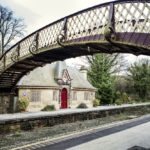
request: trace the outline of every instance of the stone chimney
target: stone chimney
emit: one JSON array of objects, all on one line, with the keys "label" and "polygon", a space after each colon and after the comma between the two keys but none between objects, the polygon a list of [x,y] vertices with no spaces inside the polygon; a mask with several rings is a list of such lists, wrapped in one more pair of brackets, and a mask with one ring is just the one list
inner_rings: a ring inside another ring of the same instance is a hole
[{"label": "stone chimney", "polygon": [[87,68],[85,66],[81,66],[80,70],[80,74],[81,73],[83,78],[86,80],[87,80]]}]

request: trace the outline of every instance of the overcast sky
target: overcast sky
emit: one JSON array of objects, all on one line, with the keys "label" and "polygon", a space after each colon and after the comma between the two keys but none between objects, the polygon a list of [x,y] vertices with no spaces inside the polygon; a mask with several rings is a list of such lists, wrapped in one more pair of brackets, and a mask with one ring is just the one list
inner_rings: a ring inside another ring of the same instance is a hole
[{"label": "overcast sky", "polygon": [[102,3],[110,1],[108,0],[0,0],[0,4],[1,4],[4,6],[8,7],[14,11],[16,16],[23,18],[24,18],[25,22],[27,26],[27,34],[28,34],[44,26],[65,16],[73,13],[82,9],[96,5]]},{"label": "overcast sky", "polygon": [[[27,26],[27,30],[26,34],[28,34],[46,25],[63,17],[67,15],[71,14],[75,12],[83,9],[89,7],[102,3],[111,1],[109,0],[0,0],[0,4],[9,8],[14,11],[15,15],[24,19],[25,23]],[[129,61],[132,61],[137,59],[138,58],[130,54],[130,57],[128,57]]]}]

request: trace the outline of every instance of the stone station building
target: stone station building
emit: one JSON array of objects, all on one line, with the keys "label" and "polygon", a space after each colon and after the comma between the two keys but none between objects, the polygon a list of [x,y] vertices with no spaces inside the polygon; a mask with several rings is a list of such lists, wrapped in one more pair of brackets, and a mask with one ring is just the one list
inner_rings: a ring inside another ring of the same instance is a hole
[{"label": "stone station building", "polygon": [[92,107],[93,101],[95,98],[95,93],[96,89],[88,82],[87,77],[87,71],[84,66],[83,68],[82,66],[80,70],[70,67],[68,67],[65,62],[58,61],[58,62],[50,64],[48,64],[41,68],[41,67],[37,68],[33,71],[28,74],[28,75],[24,76],[18,84],[18,88],[19,98],[23,97],[27,97],[30,101],[29,106],[27,110],[30,111],[39,111],[43,108],[48,105],[54,105],[56,109],[76,108],[80,103],[85,103],[88,107]]}]

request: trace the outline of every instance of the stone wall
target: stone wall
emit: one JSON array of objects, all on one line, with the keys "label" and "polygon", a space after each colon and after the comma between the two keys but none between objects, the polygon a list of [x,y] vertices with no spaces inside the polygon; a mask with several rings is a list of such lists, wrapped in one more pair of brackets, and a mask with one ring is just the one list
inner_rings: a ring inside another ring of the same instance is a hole
[{"label": "stone wall", "polygon": [[[58,96],[57,100],[53,100],[53,88],[52,90],[48,89],[19,89],[19,98],[24,97],[22,96],[26,96],[29,100],[30,101],[29,105],[27,109],[27,111],[31,112],[35,111],[39,111],[45,107],[45,106],[50,105],[55,105],[56,109],[56,110],[60,108],[59,103],[59,98]],[[35,103],[32,99],[31,95],[32,91],[38,91],[40,94],[39,93],[40,97],[40,101],[36,101]],[[55,91],[59,92],[60,91],[55,89]]]},{"label": "stone wall", "polygon": [[[29,100],[30,102],[28,107],[27,110],[28,111],[30,112],[39,111],[45,107],[45,106],[50,105],[55,105],[56,110],[59,110],[61,107],[61,96],[58,89],[41,89],[37,88],[29,89],[21,89],[20,87],[19,92],[19,98],[26,96]],[[83,90],[75,90],[70,93],[73,95],[73,92],[76,91],[77,95],[77,99],[75,99],[74,101],[73,96],[70,97],[69,92],[68,95],[68,108],[75,108],[80,105],[78,104],[85,103],[88,107],[89,108],[93,107],[93,101],[95,98],[95,91],[86,91],[89,92],[91,94],[92,92],[92,95],[90,95],[88,100],[86,100],[84,99],[84,95],[85,91]],[[32,99],[31,95],[32,91],[38,91],[40,94],[40,101],[33,102]],[[53,99],[53,91],[55,91],[57,92],[57,96],[56,99]]]},{"label": "stone wall", "polygon": [[[76,91],[77,96],[76,94],[77,99],[73,99],[73,95],[72,97],[71,95],[70,105],[70,108],[77,108],[81,103],[85,103],[86,104],[88,108],[92,108],[93,106],[93,101],[95,98],[95,92],[80,90],[75,90],[73,91],[72,92],[72,96],[73,94],[73,92]],[[85,100],[85,95],[84,97],[85,92],[87,92],[91,94],[91,93],[94,95],[90,96],[89,95],[89,99]]]},{"label": "stone wall", "polygon": [[34,117],[24,117],[11,119],[0,121],[0,133],[8,132],[13,131],[20,130],[28,130],[33,129],[39,127],[54,126],[59,124],[63,124],[72,123],[78,121],[91,120],[99,118],[104,118],[110,116],[114,116],[120,114],[126,113],[128,115],[140,114],[141,115],[145,113],[150,113],[150,104],[148,104],[146,105],[128,106],[124,107],[107,109],[101,110],[96,109],[80,111],[78,113],[78,111],[70,113],[54,114],[53,113],[49,114],[42,115]]},{"label": "stone wall", "polygon": [[4,94],[1,94],[0,97],[0,114],[4,114],[10,112],[10,95],[6,94],[8,95]]}]

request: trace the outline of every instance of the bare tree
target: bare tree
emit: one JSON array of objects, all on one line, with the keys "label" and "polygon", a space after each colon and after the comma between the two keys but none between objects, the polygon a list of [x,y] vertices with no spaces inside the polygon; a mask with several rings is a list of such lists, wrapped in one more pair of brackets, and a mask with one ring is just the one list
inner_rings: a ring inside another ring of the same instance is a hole
[{"label": "bare tree", "polygon": [[13,11],[9,10],[11,9],[6,8],[1,5],[0,6],[0,55],[1,55],[12,45],[14,41],[20,37],[22,37],[24,33],[25,25],[23,19],[19,18],[16,18],[14,15]]},{"label": "bare tree", "polygon": [[[110,67],[111,68],[110,70],[110,74],[115,74],[119,73],[126,72],[128,64],[126,59],[124,58],[127,57],[123,54],[116,53],[112,54],[101,53],[96,55],[100,55],[102,56],[101,60],[103,57],[103,63],[107,64],[106,65],[106,67]],[[93,64],[96,54],[94,55],[82,56],[80,60],[81,60],[82,64],[84,63],[85,65],[90,66]]]}]

